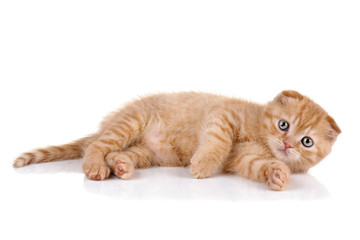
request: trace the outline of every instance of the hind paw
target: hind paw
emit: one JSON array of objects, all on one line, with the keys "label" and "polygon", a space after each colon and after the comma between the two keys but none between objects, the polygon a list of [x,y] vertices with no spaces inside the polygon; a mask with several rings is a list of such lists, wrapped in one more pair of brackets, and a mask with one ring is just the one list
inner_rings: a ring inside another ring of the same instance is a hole
[{"label": "hind paw", "polygon": [[133,162],[127,155],[117,152],[112,152],[108,154],[107,154],[105,158],[106,161],[115,175],[120,178],[124,180],[129,179],[133,174],[135,170],[135,166]]},{"label": "hind paw", "polygon": [[110,168],[104,165],[96,163],[88,163],[83,165],[83,170],[87,177],[92,180],[104,180],[104,179],[109,177],[110,173]]},{"label": "hind paw", "polygon": [[115,161],[114,170],[114,174],[118,177],[124,180],[128,179],[133,175],[135,168],[133,162],[129,160],[125,160],[123,159],[121,160],[117,160]]}]

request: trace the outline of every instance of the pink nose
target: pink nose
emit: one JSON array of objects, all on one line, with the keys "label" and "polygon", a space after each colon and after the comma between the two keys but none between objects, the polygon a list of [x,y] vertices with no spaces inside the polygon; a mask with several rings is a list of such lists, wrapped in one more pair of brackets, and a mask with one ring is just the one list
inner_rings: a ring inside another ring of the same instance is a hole
[{"label": "pink nose", "polygon": [[283,141],[285,146],[285,150],[289,148],[293,148],[293,145],[288,142],[284,141]]}]

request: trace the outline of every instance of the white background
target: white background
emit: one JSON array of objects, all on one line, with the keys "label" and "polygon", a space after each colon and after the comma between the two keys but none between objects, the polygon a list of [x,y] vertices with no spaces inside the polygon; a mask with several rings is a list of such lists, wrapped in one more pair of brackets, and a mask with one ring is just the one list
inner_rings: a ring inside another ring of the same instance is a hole
[{"label": "white background", "polygon": [[[356,82],[360,81],[360,1],[305,1],[203,1],[193,0],[171,1],[80,1],[76,0],[50,1],[12,1],[0,1],[0,96],[1,170],[0,239],[7,239],[214,239],[283,239],[323,239],[331,237],[339,239],[359,239],[360,198],[359,193],[359,88]],[[131,99],[151,93],[195,90],[239,97],[262,103],[270,100],[283,89],[295,89],[312,98],[327,110],[335,119],[343,131],[329,156],[307,174],[293,176],[289,189],[284,192],[270,192],[263,185],[234,176],[217,175],[209,179],[193,180],[187,168],[155,168],[137,171],[132,180],[122,181],[115,178],[101,182],[88,181],[82,173],[80,160],[35,165],[16,170],[11,167],[12,162],[20,153],[37,147],[65,143],[95,131],[103,116]]]}]

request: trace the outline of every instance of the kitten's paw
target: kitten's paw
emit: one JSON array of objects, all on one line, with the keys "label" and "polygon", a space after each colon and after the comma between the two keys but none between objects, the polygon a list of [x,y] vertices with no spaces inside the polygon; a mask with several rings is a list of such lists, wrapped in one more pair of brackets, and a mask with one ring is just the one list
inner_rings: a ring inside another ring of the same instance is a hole
[{"label": "kitten's paw", "polygon": [[104,179],[109,177],[110,173],[110,168],[102,164],[96,163],[87,163],[83,164],[83,170],[87,177],[92,180],[104,180]]},{"label": "kitten's paw", "polygon": [[285,190],[288,185],[290,182],[290,169],[283,163],[279,161],[271,161],[265,173],[267,179],[266,182],[267,187],[272,190],[279,191]]},{"label": "kitten's paw", "polygon": [[129,179],[133,174],[135,170],[135,166],[133,162],[126,154],[124,154],[117,152],[112,152],[108,154],[107,154],[105,158],[106,161],[115,175],[120,178],[124,180]]},{"label": "kitten's paw", "polygon": [[119,160],[117,160],[115,161],[114,170],[114,174],[118,177],[124,180],[128,179],[133,175],[135,168],[133,162],[129,160],[123,159]]},{"label": "kitten's paw", "polygon": [[191,173],[194,178],[205,178],[210,177],[216,170],[217,166],[218,165],[210,161],[201,160],[199,161],[192,161],[190,168]]}]

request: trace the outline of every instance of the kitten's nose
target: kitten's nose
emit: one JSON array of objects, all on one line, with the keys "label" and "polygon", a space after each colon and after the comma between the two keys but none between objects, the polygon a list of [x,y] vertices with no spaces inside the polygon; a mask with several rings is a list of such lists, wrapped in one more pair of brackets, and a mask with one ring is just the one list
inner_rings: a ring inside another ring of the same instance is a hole
[{"label": "kitten's nose", "polygon": [[290,143],[286,141],[283,141],[285,146],[285,150],[289,148],[293,148],[293,145]]}]

